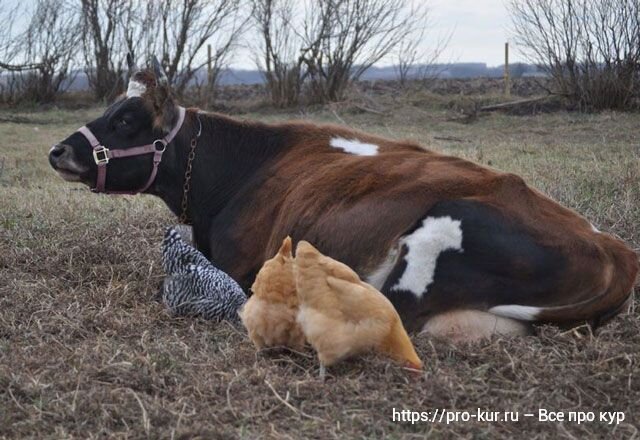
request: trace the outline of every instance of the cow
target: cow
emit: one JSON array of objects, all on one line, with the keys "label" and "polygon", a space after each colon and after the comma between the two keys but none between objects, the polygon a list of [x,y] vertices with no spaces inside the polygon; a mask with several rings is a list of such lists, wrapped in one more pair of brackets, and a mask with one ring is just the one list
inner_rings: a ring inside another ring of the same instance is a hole
[{"label": "cow", "polygon": [[362,278],[385,294],[396,308],[409,332],[423,331],[457,340],[469,340],[494,334],[530,334],[533,323],[553,323],[565,327],[587,323],[597,327],[629,306],[639,266],[637,255],[619,239],[597,230],[588,220],[527,185],[521,177],[427,149],[415,143],[390,140],[345,127],[296,121],[272,124],[242,120],[178,106],[165,75],[157,61],[148,69],[133,68],[126,93],[106,109],[105,113],[51,148],[48,161],[64,180],[86,184],[98,193],[147,193],[161,198],[171,211],[192,225],[195,245],[209,259],[248,290],[263,262],[275,254],[284,237],[312,242],[322,252],[352,267]]}]

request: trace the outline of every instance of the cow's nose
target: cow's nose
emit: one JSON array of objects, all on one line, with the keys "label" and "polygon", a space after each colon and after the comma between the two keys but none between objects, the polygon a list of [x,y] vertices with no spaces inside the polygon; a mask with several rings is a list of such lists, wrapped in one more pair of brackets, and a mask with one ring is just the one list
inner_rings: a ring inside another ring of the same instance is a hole
[{"label": "cow's nose", "polygon": [[57,159],[63,155],[65,151],[67,146],[63,144],[58,144],[53,146],[50,150],[50,157],[53,159]]},{"label": "cow's nose", "polygon": [[68,145],[62,144],[57,144],[50,148],[49,155],[49,161],[52,166],[57,169],[57,167],[62,158],[69,147]]}]

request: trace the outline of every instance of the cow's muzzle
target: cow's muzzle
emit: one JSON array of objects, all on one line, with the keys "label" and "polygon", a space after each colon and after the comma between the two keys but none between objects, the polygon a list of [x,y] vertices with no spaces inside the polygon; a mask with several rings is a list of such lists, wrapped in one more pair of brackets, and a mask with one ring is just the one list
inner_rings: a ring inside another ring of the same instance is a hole
[{"label": "cow's muzzle", "polygon": [[70,145],[62,144],[56,144],[49,150],[49,163],[60,175],[64,179],[70,181],[80,181],[82,175],[88,171],[88,168],[79,164],[76,159],[72,148]]}]

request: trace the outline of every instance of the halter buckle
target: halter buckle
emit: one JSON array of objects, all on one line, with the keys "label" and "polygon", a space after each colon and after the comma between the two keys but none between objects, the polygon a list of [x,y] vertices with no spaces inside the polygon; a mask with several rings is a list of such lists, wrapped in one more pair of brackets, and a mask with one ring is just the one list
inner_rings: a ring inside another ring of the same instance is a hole
[{"label": "halter buckle", "polygon": [[109,159],[108,155],[109,149],[101,145],[99,145],[93,149],[93,154],[94,160],[97,165],[107,164],[109,163]]},{"label": "halter buckle", "polygon": [[[156,152],[161,153],[165,151],[167,144],[167,143],[165,140],[161,139],[156,139],[153,143]],[[158,143],[161,147],[162,148],[158,148]]]}]

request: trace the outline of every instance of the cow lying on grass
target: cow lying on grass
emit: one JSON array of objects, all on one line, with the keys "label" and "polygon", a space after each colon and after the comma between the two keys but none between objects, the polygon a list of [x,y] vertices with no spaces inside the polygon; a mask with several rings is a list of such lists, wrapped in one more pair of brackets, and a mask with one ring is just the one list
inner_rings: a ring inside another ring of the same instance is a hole
[{"label": "cow lying on grass", "polygon": [[156,62],[154,70],[133,70],[127,93],[98,118],[50,149],[50,164],[65,180],[81,182],[102,193],[149,193],[161,197],[173,212],[192,223],[197,249],[247,289],[264,261],[274,255],[285,236],[313,243],[323,253],[345,263],[392,301],[409,331],[424,330],[454,338],[475,338],[494,333],[526,334],[532,322],[551,322],[569,326],[587,321],[596,326],[623,310],[629,301],[638,269],[638,257],[623,242],[594,228],[587,220],[531,188],[517,175],[498,172],[461,159],[430,151],[412,143],[389,140],[342,127],[295,122],[272,124],[236,120],[223,115],[182,108],[174,100],[166,78]]}]

